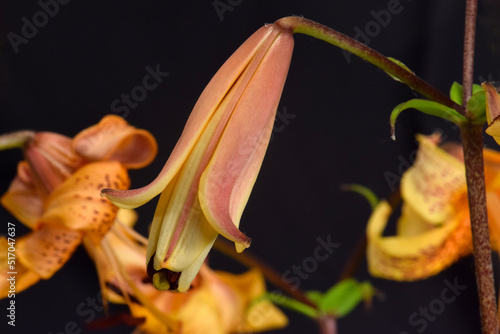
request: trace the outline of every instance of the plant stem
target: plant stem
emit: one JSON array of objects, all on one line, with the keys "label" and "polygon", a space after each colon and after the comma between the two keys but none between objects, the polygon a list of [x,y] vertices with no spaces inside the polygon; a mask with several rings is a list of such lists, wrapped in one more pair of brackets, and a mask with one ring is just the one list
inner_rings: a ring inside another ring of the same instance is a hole
[{"label": "plant stem", "polygon": [[471,225],[476,278],[478,289],[482,329],[484,334],[499,334],[499,329],[497,315],[497,308],[495,298],[495,292],[488,221],[485,190],[483,152],[482,129],[482,125],[474,125],[466,123],[461,126],[461,130],[465,162],[469,205]]},{"label": "plant stem", "polygon": [[300,17],[293,17],[284,17],[274,23],[286,30],[290,30],[294,33],[302,33],[314,37],[341,48],[367,61],[383,70],[387,73],[428,98],[432,100],[454,109],[462,115],[465,115],[464,108],[453,101],[445,95],[414,74],[414,73],[365,45],[333,29],[310,20]]},{"label": "plant stem", "polygon": [[218,238],[214,244],[214,248],[248,267],[255,267],[260,269],[265,277],[269,282],[285,292],[287,294],[297,300],[317,310],[317,306],[296,286],[292,285],[285,280],[272,268],[270,266],[254,256],[247,251],[240,253],[236,252],[233,245],[219,238]]},{"label": "plant stem", "polygon": [[[465,29],[464,36],[463,68],[463,106],[467,106],[467,103],[472,95],[474,60],[475,36],[476,28],[477,6],[477,0],[467,0],[466,3]],[[466,114],[467,116],[467,109]]]},{"label": "plant stem", "polygon": [[317,320],[319,329],[321,334],[337,334],[337,326],[336,321],[334,317],[330,315],[326,315],[319,317]]},{"label": "plant stem", "polygon": [[[461,130],[467,181],[469,207],[472,233],[476,280],[478,288],[482,329],[484,334],[499,334],[499,329],[492,263],[486,198],[483,153],[482,125],[473,125],[469,122],[461,125]],[[477,9],[477,0],[466,0],[466,7],[464,41],[463,64],[463,106],[467,106],[467,103],[472,95],[474,64],[474,55]],[[465,116],[471,121],[471,115],[465,107]]]}]

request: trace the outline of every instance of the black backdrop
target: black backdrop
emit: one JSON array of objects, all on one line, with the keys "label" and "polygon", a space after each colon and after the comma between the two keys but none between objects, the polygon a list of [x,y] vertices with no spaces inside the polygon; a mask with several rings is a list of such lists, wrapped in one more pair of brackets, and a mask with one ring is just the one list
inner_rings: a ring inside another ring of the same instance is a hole
[{"label": "black backdrop", "polygon": [[[7,37],[10,32],[21,36],[25,18],[31,23],[42,7],[35,1],[3,1],[1,6],[0,103],[1,116],[0,133],[22,129],[50,130],[71,136],[114,110],[111,103],[141,84],[149,66],[170,73],[146,98],[124,115],[132,125],[151,130],[160,144],[158,157],[151,166],[131,173],[134,187],[147,184],[161,168],[178,137],[196,99],[217,69],[242,42],[262,25],[289,15],[301,15],[353,36],[363,31],[365,42],[384,54],[398,58],[427,81],[446,93],[453,81],[461,81],[461,69],[464,1],[359,0],[343,1],[260,1],[238,0],[201,1],[68,1],[30,37],[15,46]],[[396,142],[390,141],[388,119],[389,113],[395,105],[414,96],[411,91],[372,66],[323,42],[298,35],[290,70],[278,111],[293,116],[277,118],[277,126],[260,174],[242,219],[241,229],[254,240],[250,250],[283,273],[313,254],[318,237],[329,237],[341,246],[300,284],[300,288],[325,290],[335,281],[364,229],[370,210],[362,197],[339,190],[339,184],[357,182],[374,189],[380,197],[388,197],[393,189],[388,177],[398,175],[408,167],[416,146],[413,134],[444,131],[448,139],[459,139],[458,130],[448,123],[409,111],[399,118]],[[371,280],[386,296],[375,300],[371,309],[360,308],[338,323],[340,333],[448,333],[480,333],[472,259],[468,257],[437,276],[422,282],[400,283],[371,278],[363,262],[355,277]],[[17,315],[15,329],[6,324],[6,300],[0,301],[0,326],[2,333],[65,333],[65,325],[73,321],[82,333],[90,333],[85,327],[90,315],[77,313],[78,306],[97,295],[99,290],[94,265],[80,248],[71,260],[50,280],[41,282],[16,297]],[[494,61],[499,57],[498,4],[480,0],[475,81],[499,80],[500,70]],[[447,280],[467,286],[452,304],[427,321],[427,327],[411,325],[409,317],[439,298]],[[4,192],[15,174],[16,164],[22,157],[19,151],[1,152],[0,191]],[[290,314],[290,327],[275,333],[315,332],[314,324],[302,316]],[[213,267],[238,272],[243,268],[213,251],[211,261]],[[156,206],[153,201],[140,209],[140,230],[144,234]],[[399,10],[381,23],[376,23],[377,13],[394,5]],[[7,231],[7,222],[16,222],[3,208],[0,212],[0,234]],[[122,325],[99,333],[128,333],[133,329]],[[96,312],[96,318],[103,318],[104,312]],[[25,231],[17,223],[19,236]]]}]

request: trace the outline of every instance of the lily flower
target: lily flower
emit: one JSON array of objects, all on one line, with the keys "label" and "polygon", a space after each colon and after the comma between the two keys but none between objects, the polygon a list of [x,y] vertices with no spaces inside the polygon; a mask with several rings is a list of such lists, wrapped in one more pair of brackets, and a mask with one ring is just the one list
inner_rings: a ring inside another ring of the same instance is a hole
[{"label": "lily flower", "polygon": [[183,292],[187,291],[219,234],[234,242],[239,252],[250,246],[251,240],[238,229],[241,216],[260,168],[271,134],[275,118],[275,114],[288,70],[293,48],[292,32],[283,29],[278,25],[272,24],[261,28],[248,39],[226,62],[215,75],[205,89],[194,107],[181,136],[164,167],[156,179],[145,187],[128,191],[105,189],[101,193],[119,207],[131,209],[142,205],[161,193],[149,237],[147,255],[147,268],[155,287]]},{"label": "lily flower", "polygon": [[[26,160],[19,163],[17,175],[6,193],[1,198],[1,204],[32,231],[16,240],[16,251],[15,268],[17,273],[16,292],[20,292],[42,279],[48,279],[67,262],[78,245],[86,238],[97,244],[113,224],[117,208],[107,200],[99,196],[100,190],[105,187],[115,187],[127,190],[130,184],[126,166],[133,164],[138,167],[150,161],[149,156],[146,160],[135,152],[147,152],[154,156],[157,148],[155,139],[143,130],[133,128],[121,119],[106,116],[103,121],[120,124],[122,132],[128,133],[119,140],[114,140],[114,145],[104,145],[95,138],[105,142],[108,133],[100,131],[79,135],[74,139],[50,132],[22,132],[0,136],[0,148],[22,147]],[[102,151],[103,161],[90,162],[85,152],[79,153],[72,146],[82,147],[79,143],[84,141],[90,143],[88,152]],[[0,265],[0,299],[8,294],[8,287],[5,275],[9,271],[7,258]],[[0,239],[0,251],[3,257],[7,256],[8,239],[4,237]],[[123,154],[113,153],[121,150]]]},{"label": "lily flower", "polygon": [[[423,279],[436,274],[448,267],[462,257],[472,253],[472,243],[463,154],[461,146],[450,144],[438,147],[439,136],[417,136],[420,145],[415,164],[404,173],[401,183],[401,193],[403,201],[401,217],[398,219],[396,236],[384,236],[383,233],[388,220],[392,213],[392,209],[386,201],[381,201],[370,217],[367,229],[368,245],[367,254],[369,270],[372,275],[392,280],[409,281]],[[500,153],[484,148],[485,176],[490,233],[493,250],[500,250],[500,214],[498,210],[500,206]]]},{"label": "lily flower", "polygon": [[136,218],[133,210],[120,209],[115,223],[99,244],[84,242],[89,253],[96,263],[103,292],[103,299],[116,303],[127,304],[135,321],[139,323],[134,333],[153,334],[180,332],[187,334],[203,334],[210,328],[210,333],[224,334],[233,333],[252,333],[281,328],[287,325],[287,318],[279,309],[266,299],[258,299],[266,292],[264,279],[259,270],[253,269],[241,275],[212,271],[206,263],[202,264],[199,272],[192,284],[192,288],[187,293],[181,294],[170,291],[160,291],[154,288],[144,266],[144,259],[146,252],[146,240],[131,229]]}]

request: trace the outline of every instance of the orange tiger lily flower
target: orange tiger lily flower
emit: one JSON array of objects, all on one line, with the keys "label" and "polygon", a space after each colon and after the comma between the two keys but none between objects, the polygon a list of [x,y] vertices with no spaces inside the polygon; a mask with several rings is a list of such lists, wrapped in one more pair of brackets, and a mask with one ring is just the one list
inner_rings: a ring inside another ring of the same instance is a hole
[{"label": "orange tiger lily flower", "polygon": [[[49,279],[67,261],[84,238],[98,244],[114,222],[117,208],[99,195],[101,189],[105,187],[128,189],[130,184],[126,167],[131,164],[138,168],[150,162],[152,157],[137,156],[136,151],[147,152],[154,157],[157,147],[154,138],[143,130],[135,129],[116,116],[107,116],[101,123],[91,128],[97,131],[83,132],[74,139],[53,133],[45,132],[34,133],[24,132],[0,137],[0,146],[10,149],[12,142],[23,148],[26,160],[19,163],[18,172],[8,191],[1,199],[1,204],[20,221],[34,231],[17,239],[15,268],[17,272],[16,292],[20,292],[34,284],[40,279]],[[7,296],[8,289],[3,276],[10,270],[2,270],[0,276],[0,298]],[[119,129],[111,136],[100,127],[103,122],[110,124],[119,124],[113,127]],[[101,152],[103,161],[89,162],[88,152]],[[0,238],[0,249],[4,257],[7,253],[7,239]],[[89,143],[87,152],[79,152],[72,147],[80,147],[83,141]],[[104,145],[106,138],[112,138],[113,145]],[[2,269],[7,269],[7,261],[3,261],[1,265]]]},{"label": "orange tiger lily flower", "polygon": [[293,48],[292,33],[275,24],[271,24],[261,28],[248,39],[226,62],[214,76],[196,103],[178,142],[160,174],[152,183],[142,188],[128,191],[106,189],[101,193],[119,207],[131,209],[142,205],[161,193],[149,237],[147,257],[148,271],[157,289],[168,289],[186,292],[219,233],[235,243],[238,252],[250,246],[251,240],[238,229],[241,216],[260,168],[271,134],[277,108],[288,70]]},{"label": "orange tiger lily flower", "polygon": [[[461,145],[450,145],[438,146],[439,136],[417,136],[420,144],[415,164],[404,173],[401,183],[401,190],[403,202],[402,213],[398,223],[396,236],[383,236],[384,229],[393,210],[386,201],[381,201],[372,214],[367,226],[368,246],[367,254],[370,273],[375,276],[394,280],[407,281],[423,279],[436,274],[448,267],[462,257],[472,253],[472,243],[464,164]],[[484,148],[485,175],[490,234],[493,249],[500,250],[500,214],[498,209],[500,205],[500,153]]]}]

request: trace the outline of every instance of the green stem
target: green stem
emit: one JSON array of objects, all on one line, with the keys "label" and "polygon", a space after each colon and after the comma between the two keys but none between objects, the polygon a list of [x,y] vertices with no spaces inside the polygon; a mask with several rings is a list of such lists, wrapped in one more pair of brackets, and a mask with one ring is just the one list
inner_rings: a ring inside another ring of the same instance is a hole
[{"label": "green stem", "polygon": [[445,95],[404,67],[398,64],[374,50],[352,38],[330,28],[313,21],[300,17],[286,17],[274,22],[285,30],[289,30],[295,33],[302,33],[322,40],[345,50],[367,61],[383,70],[390,75],[396,78],[429,99],[454,109],[462,115],[465,115],[464,108],[453,101]]},{"label": "green stem", "polygon": [[0,136],[0,151],[15,148],[22,148],[31,141],[32,141],[35,136],[35,131],[24,130],[5,134]]},{"label": "green stem", "polygon": [[466,174],[471,225],[476,279],[478,290],[482,328],[484,334],[499,334],[499,329],[497,315],[497,307],[495,297],[495,293],[488,220],[487,211],[485,188],[482,131],[482,126],[464,123],[461,128]]}]

